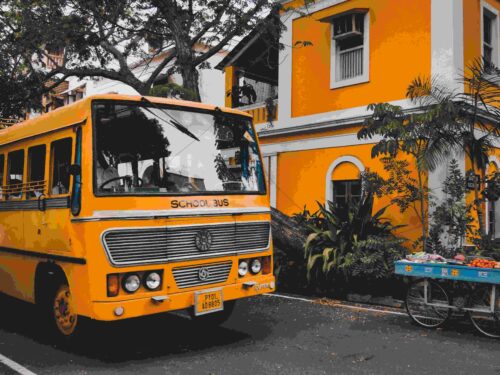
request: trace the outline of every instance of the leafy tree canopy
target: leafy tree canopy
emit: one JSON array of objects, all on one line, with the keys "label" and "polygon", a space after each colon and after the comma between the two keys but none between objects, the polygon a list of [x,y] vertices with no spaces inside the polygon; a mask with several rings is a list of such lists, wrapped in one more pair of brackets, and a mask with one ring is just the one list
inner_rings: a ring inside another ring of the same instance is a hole
[{"label": "leafy tree canopy", "polygon": [[[9,51],[0,63],[0,82],[17,82],[19,77],[24,77],[10,91],[25,100],[51,88],[43,84],[49,81],[56,85],[69,77],[102,77],[120,81],[132,87],[141,94],[148,94],[154,83],[161,75],[179,72],[183,79],[183,86],[189,94],[191,99],[200,100],[198,84],[199,70],[209,67],[208,60],[235,40],[257,27],[279,35],[283,28],[278,13],[280,6],[276,0],[224,0],[220,1],[200,0],[61,0],[29,1],[5,0],[0,7],[0,40],[3,50]],[[54,52],[62,52],[62,58],[56,58]],[[10,79],[14,71],[16,79]],[[15,99],[8,106],[15,104]]]}]

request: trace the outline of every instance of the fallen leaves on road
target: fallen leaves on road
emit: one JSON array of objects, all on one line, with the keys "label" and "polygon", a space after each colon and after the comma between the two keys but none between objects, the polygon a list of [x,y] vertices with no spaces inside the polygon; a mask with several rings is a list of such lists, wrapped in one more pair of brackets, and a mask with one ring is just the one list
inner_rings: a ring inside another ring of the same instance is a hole
[{"label": "fallen leaves on road", "polygon": [[[312,301],[314,303],[319,304],[325,306],[339,307],[346,306],[353,308],[359,307],[361,312],[361,309],[366,309],[367,307],[363,305],[359,304],[353,303],[346,304],[343,300],[331,299],[324,297],[323,298],[319,298]],[[401,310],[394,308],[382,306],[377,306],[371,307],[370,305],[369,309],[375,309],[380,311],[380,313],[374,312],[375,314],[380,315],[385,311],[390,312],[401,312]]]}]

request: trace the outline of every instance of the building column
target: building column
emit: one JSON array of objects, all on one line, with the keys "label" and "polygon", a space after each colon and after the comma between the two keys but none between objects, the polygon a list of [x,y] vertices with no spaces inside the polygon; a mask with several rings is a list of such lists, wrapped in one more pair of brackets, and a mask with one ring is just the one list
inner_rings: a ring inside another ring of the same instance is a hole
[{"label": "building column", "polygon": [[269,182],[270,196],[270,203],[271,207],[276,208],[277,202],[277,171],[278,165],[277,161],[278,157],[277,153],[269,156],[270,161],[269,166],[269,178],[270,184]]},{"label": "building column", "polygon": [[233,107],[233,94],[232,92],[233,88],[236,84],[237,74],[236,74],[238,69],[234,66],[227,66],[224,71],[225,73],[225,106],[231,108]]},{"label": "building column", "polygon": [[[445,85],[448,89],[463,92],[464,88],[459,79],[464,69],[464,31],[463,0],[431,0],[431,47],[432,51],[431,72],[433,78],[437,79],[441,85]],[[443,198],[442,188],[442,184],[448,173],[448,163],[454,157],[458,162],[462,173],[465,173],[465,162],[463,157],[456,153],[439,166],[435,171],[429,172],[428,181],[428,187],[435,198],[439,199]]]},{"label": "building column", "polygon": [[457,79],[463,74],[464,68],[464,31],[463,0],[432,0],[431,7],[431,42],[432,54],[431,71],[432,77],[438,79],[440,83],[446,85],[449,89],[463,91],[464,87]]}]

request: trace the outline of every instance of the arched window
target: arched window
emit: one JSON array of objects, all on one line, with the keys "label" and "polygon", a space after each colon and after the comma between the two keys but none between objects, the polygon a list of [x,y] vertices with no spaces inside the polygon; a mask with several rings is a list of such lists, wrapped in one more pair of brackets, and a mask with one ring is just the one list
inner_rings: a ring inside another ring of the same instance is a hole
[{"label": "arched window", "polygon": [[327,182],[326,201],[332,201],[336,207],[343,208],[347,207],[348,202],[357,202],[361,197],[361,184],[360,173],[364,171],[364,166],[357,158],[350,156],[345,156],[334,161],[331,165],[327,173]]}]

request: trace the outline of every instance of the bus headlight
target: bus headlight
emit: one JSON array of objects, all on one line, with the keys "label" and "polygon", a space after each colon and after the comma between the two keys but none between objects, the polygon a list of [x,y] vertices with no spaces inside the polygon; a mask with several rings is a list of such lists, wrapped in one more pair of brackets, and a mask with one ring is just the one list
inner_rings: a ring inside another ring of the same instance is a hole
[{"label": "bus headlight", "polygon": [[147,289],[151,290],[155,290],[159,288],[161,284],[161,277],[159,273],[155,272],[151,272],[146,275],[145,281],[145,285]]},{"label": "bus headlight", "polygon": [[123,289],[129,293],[133,293],[135,292],[139,289],[141,282],[139,276],[136,274],[129,274],[124,277],[123,282]]},{"label": "bus headlight", "polygon": [[238,271],[239,276],[241,277],[245,276],[248,272],[248,262],[244,260],[243,260],[239,262],[239,266]]},{"label": "bus headlight", "polygon": [[256,258],[257,259],[252,260],[251,265],[251,271],[253,274],[257,274],[261,271],[262,267],[262,263],[261,263],[260,259]]}]

